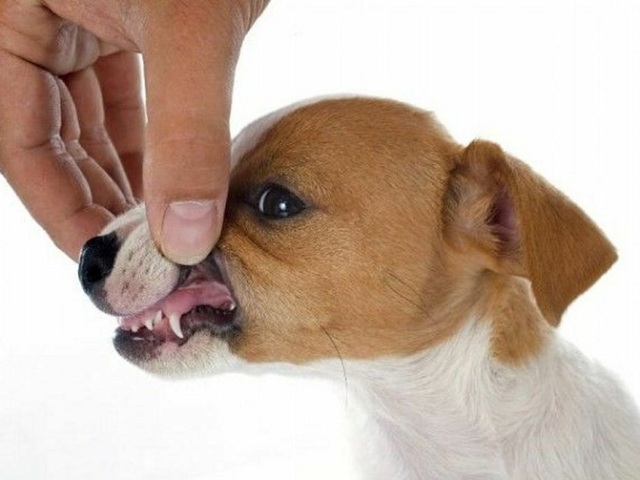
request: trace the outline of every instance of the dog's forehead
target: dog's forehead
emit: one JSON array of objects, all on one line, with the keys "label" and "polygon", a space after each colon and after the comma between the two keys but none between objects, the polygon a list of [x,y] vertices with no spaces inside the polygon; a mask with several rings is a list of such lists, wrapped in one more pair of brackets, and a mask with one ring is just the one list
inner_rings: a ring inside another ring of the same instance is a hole
[{"label": "dog's forehead", "polygon": [[254,152],[260,151],[257,161],[274,160],[284,157],[295,160],[295,164],[333,152],[347,155],[350,161],[360,158],[388,157],[395,153],[399,158],[418,153],[433,153],[432,159],[438,162],[449,152],[458,146],[431,113],[391,100],[361,97],[333,97],[307,100],[284,108],[263,117],[246,127],[234,140],[232,146],[232,168],[252,157]]},{"label": "dog's forehead", "polygon": [[286,116],[299,109],[305,106],[322,101],[322,99],[318,98],[303,101],[295,103],[277,110],[258,119],[246,126],[233,140],[231,148],[231,168],[235,167],[239,161],[257,147],[259,143],[263,140],[267,133],[272,130],[275,125]]}]

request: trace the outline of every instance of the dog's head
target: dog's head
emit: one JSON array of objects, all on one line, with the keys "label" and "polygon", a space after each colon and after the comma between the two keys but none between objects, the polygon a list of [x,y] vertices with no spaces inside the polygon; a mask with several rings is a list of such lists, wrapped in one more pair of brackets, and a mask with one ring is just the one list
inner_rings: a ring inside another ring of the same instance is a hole
[{"label": "dog's head", "polygon": [[[594,224],[574,205],[525,166],[491,143],[477,140],[465,148],[453,141],[431,114],[393,101],[351,98],[320,101],[276,112],[247,127],[233,143],[233,169],[223,233],[216,248],[204,262],[190,268],[168,262],[151,242],[142,207],[125,214],[84,247],[79,273],[85,290],[102,310],[122,317],[114,342],[121,355],[149,370],[164,373],[181,373],[222,368],[236,361],[301,363],[328,357],[369,358],[386,355],[407,355],[434,345],[453,334],[470,314],[491,314],[496,296],[510,288],[510,279],[523,278],[530,282],[533,308],[555,326],[569,303],[587,288],[615,261],[615,252]],[[498,342],[517,342],[512,332]],[[515,345],[501,346],[512,353]]]}]

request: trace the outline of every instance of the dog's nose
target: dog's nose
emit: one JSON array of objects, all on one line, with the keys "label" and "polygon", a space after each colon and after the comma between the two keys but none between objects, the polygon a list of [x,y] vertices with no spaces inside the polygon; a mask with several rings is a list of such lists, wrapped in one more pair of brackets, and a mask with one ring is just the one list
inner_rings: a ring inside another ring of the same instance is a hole
[{"label": "dog's nose", "polygon": [[118,249],[118,240],[115,231],[109,234],[95,237],[86,242],[82,250],[80,258],[78,275],[84,291],[90,295],[94,292],[95,288],[103,283],[106,278],[112,271]]}]

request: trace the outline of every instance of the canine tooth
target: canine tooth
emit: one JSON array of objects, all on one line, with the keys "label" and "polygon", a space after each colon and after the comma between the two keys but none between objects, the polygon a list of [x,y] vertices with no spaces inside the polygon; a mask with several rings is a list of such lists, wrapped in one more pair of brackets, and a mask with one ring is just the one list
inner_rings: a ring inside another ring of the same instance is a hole
[{"label": "canine tooth", "polygon": [[139,330],[140,326],[135,324],[131,326],[131,331],[135,333]]},{"label": "canine tooth", "polygon": [[180,315],[176,313],[169,315],[169,320],[170,326],[173,332],[180,338],[184,338],[184,336],[181,329],[180,320]]},{"label": "canine tooth", "polygon": [[148,330],[152,331],[153,329],[153,319],[152,317],[148,317],[145,322],[145,326]]},{"label": "canine tooth", "polygon": [[153,319],[153,321],[154,325],[160,323],[162,319],[163,315],[163,314],[162,310],[158,310]]}]

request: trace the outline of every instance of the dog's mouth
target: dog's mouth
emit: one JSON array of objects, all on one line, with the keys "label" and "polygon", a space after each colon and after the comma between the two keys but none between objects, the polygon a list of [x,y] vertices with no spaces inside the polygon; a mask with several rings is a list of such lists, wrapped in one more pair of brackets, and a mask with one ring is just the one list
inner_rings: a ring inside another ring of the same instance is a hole
[{"label": "dog's mouth", "polygon": [[167,296],[141,312],[120,318],[114,341],[116,348],[126,356],[130,356],[133,350],[144,350],[166,344],[183,345],[198,331],[204,330],[215,336],[226,339],[238,331],[239,327],[236,321],[237,311],[237,304],[214,255],[210,256],[207,260],[193,267],[185,268],[181,280],[173,291]]}]

